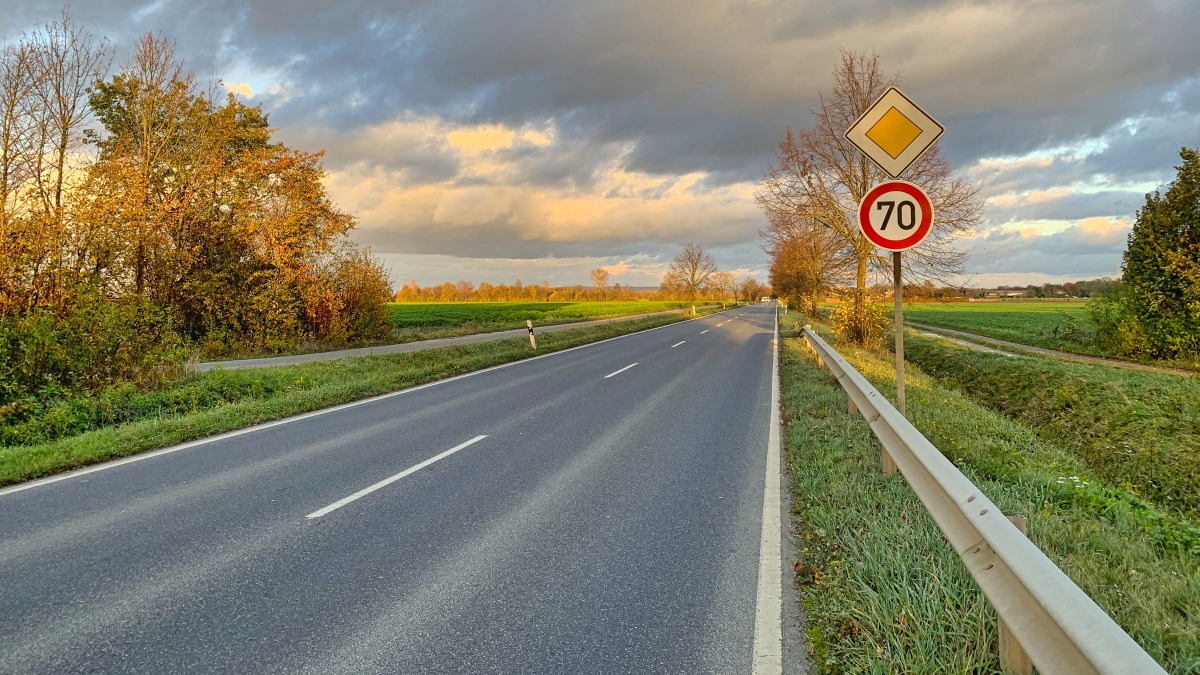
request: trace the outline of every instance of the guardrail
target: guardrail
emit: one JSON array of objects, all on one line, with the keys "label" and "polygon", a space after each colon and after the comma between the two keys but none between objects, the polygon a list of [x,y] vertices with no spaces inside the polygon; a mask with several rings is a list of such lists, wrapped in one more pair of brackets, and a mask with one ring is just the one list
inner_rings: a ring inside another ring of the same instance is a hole
[{"label": "guardrail", "polygon": [[889,475],[899,469],[996,610],[1000,621],[1000,659],[1005,672],[1030,674],[1033,665],[1044,675],[1085,673],[1143,675],[1166,672],[1089,597],[1048,558],[1010,520],[860,374],[807,325],[801,332],[815,353],[820,364],[828,368],[848,394],[850,411],[860,410],[883,447],[881,465]]}]

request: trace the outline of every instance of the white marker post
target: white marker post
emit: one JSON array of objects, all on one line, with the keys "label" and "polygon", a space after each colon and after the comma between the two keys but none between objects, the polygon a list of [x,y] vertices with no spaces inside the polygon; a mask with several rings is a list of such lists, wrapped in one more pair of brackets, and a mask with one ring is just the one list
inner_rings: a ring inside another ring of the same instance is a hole
[{"label": "white marker post", "polygon": [[537,348],[533,325],[531,320],[527,320],[526,324],[527,324],[528,333],[530,344],[532,349],[536,350]]},{"label": "white marker post", "polygon": [[[878,247],[893,252],[895,353],[896,359],[896,409],[905,415],[902,297],[902,261],[901,252],[920,243],[930,231],[933,218],[933,210],[930,200],[918,186],[900,181],[888,181],[870,190],[859,205],[859,226],[867,238]],[[893,179],[899,177],[944,134],[944,128],[895,87],[889,87],[847,130],[844,136]]]}]

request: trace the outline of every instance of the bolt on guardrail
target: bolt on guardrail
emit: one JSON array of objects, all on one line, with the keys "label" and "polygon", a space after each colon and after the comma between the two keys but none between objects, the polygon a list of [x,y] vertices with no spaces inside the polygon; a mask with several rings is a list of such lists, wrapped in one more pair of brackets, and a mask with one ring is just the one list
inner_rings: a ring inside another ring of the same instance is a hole
[{"label": "bolt on guardrail", "polygon": [[1033,666],[1043,675],[1075,674],[1130,675],[1166,674],[1164,670],[1089,597],[1025,536],[1025,518],[1009,519],[856,370],[807,325],[801,332],[822,368],[827,367],[848,394],[850,411],[861,411],[882,447],[881,464],[887,474],[902,473],[995,609],[999,622],[1001,668],[1007,673],[1031,673]]}]

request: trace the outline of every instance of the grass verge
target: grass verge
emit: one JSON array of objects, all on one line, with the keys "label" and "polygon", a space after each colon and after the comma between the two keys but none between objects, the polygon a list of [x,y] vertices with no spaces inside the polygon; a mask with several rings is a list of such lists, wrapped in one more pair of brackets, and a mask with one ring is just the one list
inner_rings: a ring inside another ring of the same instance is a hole
[{"label": "grass verge", "polygon": [[[16,483],[91,464],[143,452],[432,381],[684,320],[682,315],[667,315],[540,335],[536,354],[523,337],[397,354],[352,358],[273,368],[227,371],[218,369],[180,381],[158,391],[141,393],[129,389],[106,400],[74,400],[42,425],[60,424],[67,432],[82,422],[91,429],[47,442],[0,446],[0,485]],[[54,428],[30,431],[52,433]]]},{"label": "grass verge", "polygon": [[[794,317],[783,315],[781,368],[784,439],[798,527],[800,558],[795,568],[804,592],[815,664],[825,673],[927,672],[998,673],[994,612],[903,478],[885,477],[879,469],[879,446],[861,415],[847,413],[845,391],[824,371],[819,369],[793,328]],[[1200,672],[1200,548],[1191,548],[1189,526],[1117,489],[1090,481],[1077,457],[1039,437],[1032,429],[986,408],[913,368],[907,380],[908,418],[1005,512],[1029,516],[1030,539],[1171,673]],[[889,355],[834,346],[885,395],[895,395]],[[1087,495],[1099,491],[1122,499],[1094,500]],[[1170,536],[1154,536],[1155,527],[1173,530]]]},{"label": "grass verge", "polygon": [[967,349],[948,341],[907,332],[906,337],[906,359],[940,380],[941,384],[969,393],[985,405],[1031,426],[1037,433],[1080,458],[1093,474],[1162,506],[1195,516],[1200,515],[1200,380],[1191,378],[1030,356],[1015,357]]}]

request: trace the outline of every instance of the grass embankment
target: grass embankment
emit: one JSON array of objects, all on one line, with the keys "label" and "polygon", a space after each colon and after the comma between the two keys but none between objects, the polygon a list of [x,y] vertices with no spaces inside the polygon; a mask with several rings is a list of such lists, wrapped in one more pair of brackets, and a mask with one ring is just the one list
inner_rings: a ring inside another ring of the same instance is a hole
[{"label": "grass embankment", "polygon": [[529,319],[540,325],[550,325],[669,311],[692,306],[689,302],[669,301],[598,301],[594,302],[580,302],[408,303],[390,303],[386,306],[393,329],[389,341],[395,343],[416,341],[522,328]]},{"label": "grass embankment", "polygon": [[[999,672],[994,612],[903,478],[885,477],[879,469],[879,447],[862,415],[847,413],[845,392],[816,362],[793,329],[793,316],[783,316],[782,391],[786,452],[799,527],[800,560],[797,565],[819,668],[830,673],[887,672]],[[1093,480],[1080,460],[1018,423],[941,384],[912,367],[906,383],[909,419],[1006,513],[1028,515],[1030,538],[1171,673],[1200,671],[1200,531],[1120,490]],[[891,355],[834,346],[885,395],[895,395]]]},{"label": "grass embankment", "polygon": [[970,350],[946,341],[908,332],[905,358],[939,379],[943,385],[967,392],[985,405],[1031,426],[1042,436],[1069,451],[1106,482],[1128,489],[1163,507],[1200,517],[1200,381],[1192,378],[1063,361],[1040,357],[1014,357]]},{"label": "grass embankment", "polygon": [[996,302],[992,303],[919,303],[905,306],[904,316],[907,320],[969,332],[1018,343],[1096,356],[1108,356],[1092,346],[1095,328],[1086,311],[1087,302]]},{"label": "grass embankment", "polygon": [[684,320],[684,315],[667,315],[546,334],[538,337],[538,351],[533,353],[524,337],[396,354],[344,359],[273,368],[229,371],[219,370],[198,374],[153,392],[138,392],[130,386],[113,388],[97,396],[85,396],[64,400],[46,414],[17,426],[0,427],[0,485],[15,483],[90,464],[150,450],[493,366]]}]

